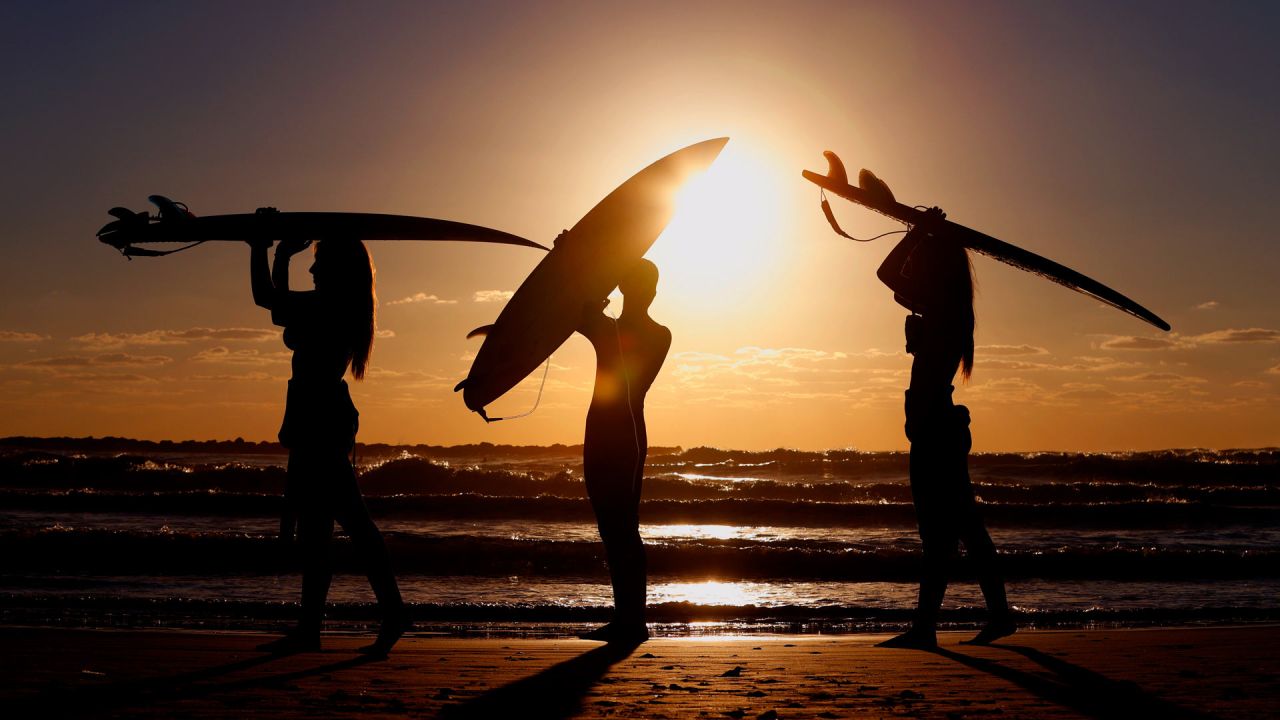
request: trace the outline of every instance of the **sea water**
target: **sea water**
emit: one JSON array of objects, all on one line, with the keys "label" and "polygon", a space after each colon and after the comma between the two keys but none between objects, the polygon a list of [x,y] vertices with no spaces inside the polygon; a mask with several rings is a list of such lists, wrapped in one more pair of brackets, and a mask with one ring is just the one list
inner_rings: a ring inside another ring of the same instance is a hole
[{"label": "sea water", "polygon": [[[0,622],[93,626],[262,627],[282,623],[297,613],[298,550],[277,538],[285,455],[275,446],[246,443],[152,443],[118,440],[49,440],[12,438],[0,442]],[[1043,627],[1280,621],[1280,449],[1090,454],[1062,453],[975,454],[969,466],[1007,580],[1010,600],[1026,624]],[[647,464],[641,517],[648,558],[650,618],[663,633],[781,631],[831,632],[893,629],[909,621],[921,560],[903,454],[654,448]],[[580,447],[368,447],[356,454],[362,491],[384,535],[406,598],[421,629],[455,632],[558,633],[607,618],[611,599],[604,557],[582,483]],[[332,626],[361,626],[377,620],[371,594],[341,531],[332,547],[337,574],[330,597]],[[981,621],[982,598],[961,558],[941,617],[946,625],[967,626]]]}]

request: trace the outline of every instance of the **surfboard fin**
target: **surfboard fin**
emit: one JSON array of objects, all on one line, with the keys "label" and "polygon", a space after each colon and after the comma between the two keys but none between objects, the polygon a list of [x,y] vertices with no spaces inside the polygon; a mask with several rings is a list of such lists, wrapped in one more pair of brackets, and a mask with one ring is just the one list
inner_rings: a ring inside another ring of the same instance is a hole
[{"label": "surfboard fin", "polygon": [[841,184],[848,185],[847,173],[843,164],[839,157],[833,151],[824,151],[824,156],[827,160],[829,165],[827,177]]},{"label": "surfboard fin", "polygon": [[466,339],[470,339],[479,336],[487,336],[489,332],[493,329],[494,324],[488,324],[476,328],[472,330],[466,335]]},{"label": "surfboard fin", "polygon": [[893,194],[885,182],[880,179],[870,171],[864,168],[859,171],[859,187],[868,193],[873,195],[879,202],[887,204],[896,202]]},{"label": "surfboard fin", "polygon": [[171,200],[165,196],[155,195],[150,195],[147,199],[158,207],[159,211],[159,216],[161,221],[185,220],[186,219],[194,218],[195,216],[184,203]]}]

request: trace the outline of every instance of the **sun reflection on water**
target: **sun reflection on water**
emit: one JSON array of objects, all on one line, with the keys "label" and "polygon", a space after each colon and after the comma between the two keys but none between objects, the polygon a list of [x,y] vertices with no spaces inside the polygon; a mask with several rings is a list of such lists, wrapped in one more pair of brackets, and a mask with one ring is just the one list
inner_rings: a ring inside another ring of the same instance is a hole
[{"label": "sun reflection on water", "polygon": [[749,537],[753,528],[733,525],[713,524],[673,524],[669,525],[646,525],[642,531],[646,539],[657,540],[666,540],[675,538],[710,539],[735,539]]},{"label": "sun reflection on water", "polygon": [[715,605],[740,606],[758,604],[759,594],[751,591],[749,583],[709,580],[700,582],[678,583],[665,583],[650,590],[649,603],[682,602],[703,605]]}]

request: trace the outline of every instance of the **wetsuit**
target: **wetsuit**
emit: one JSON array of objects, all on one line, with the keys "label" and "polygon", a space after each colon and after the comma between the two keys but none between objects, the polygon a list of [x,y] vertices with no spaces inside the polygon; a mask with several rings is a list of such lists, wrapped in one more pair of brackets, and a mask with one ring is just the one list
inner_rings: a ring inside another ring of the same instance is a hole
[{"label": "wetsuit", "polygon": [[350,343],[335,329],[348,326],[341,321],[343,309],[327,305],[321,295],[313,291],[280,293],[272,309],[272,322],[285,328],[284,341],[293,353],[285,416],[278,438],[289,451],[286,493],[286,512],[281,531],[291,535],[291,517],[296,518],[303,559],[302,626],[319,627],[332,577],[330,549],[335,519],[349,536],[383,612],[402,611],[402,601],[383,539],[363,501],[349,455],[353,448],[359,418],[343,377],[354,353]]},{"label": "wetsuit", "polygon": [[605,549],[614,594],[616,619],[627,621],[643,621],[647,590],[645,553],[638,527],[644,462],[647,452],[647,434],[644,416],[644,398],[664,360],[672,339],[669,331],[646,316],[634,326],[625,315],[616,321],[598,312],[586,318],[579,330],[591,341],[597,356],[597,371],[592,401],[587,415],[584,442],[584,479]]}]

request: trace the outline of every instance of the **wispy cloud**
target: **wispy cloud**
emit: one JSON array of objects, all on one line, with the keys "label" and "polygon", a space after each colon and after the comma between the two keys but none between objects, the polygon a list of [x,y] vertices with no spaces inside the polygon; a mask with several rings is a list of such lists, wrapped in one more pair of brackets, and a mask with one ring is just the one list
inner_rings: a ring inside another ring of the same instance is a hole
[{"label": "wispy cloud", "polygon": [[1257,343],[1264,344],[1280,343],[1280,330],[1259,328],[1248,328],[1246,329],[1226,329],[1195,336],[1191,340],[1197,343],[1217,344]]},{"label": "wispy cloud", "polygon": [[515,291],[491,290],[481,290],[474,293],[473,298],[474,302],[481,303],[487,303],[504,302],[510,299],[513,295]]},{"label": "wispy cloud", "polygon": [[996,344],[976,346],[975,354],[981,356],[1016,356],[1047,355],[1049,351],[1042,347],[1026,345],[1007,345]]},{"label": "wispy cloud", "polygon": [[1280,343],[1280,329],[1255,328],[1229,328],[1196,335],[1182,336],[1175,333],[1165,336],[1111,336],[1100,344],[1101,349],[1114,350],[1132,350],[1147,351],[1177,349],[1188,349],[1206,345],[1237,344],[1271,344]]},{"label": "wispy cloud", "polygon": [[217,346],[200,351],[191,357],[191,361],[199,363],[215,363],[237,365],[258,366],[290,362],[292,353],[287,351],[264,353],[256,349],[250,349],[232,350],[224,346]]},{"label": "wispy cloud", "polygon": [[1167,372],[1146,372],[1128,376],[1118,376],[1111,379],[1127,382],[1179,383],[1207,383],[1206,379],[1200,377],[1190,376]]},{"label": "wispy cloud", "polygon": [[39,342],[49,339],[49,336],[37,334],[38,333],[23,332],[4,330],[0,330],[0,342],[25,343]]},{"label": "wispy cloud", "polygon": [[91,356],[85,355],[67,355],[29,360],[19,364],[21,367],[42,368],[113,367],[157,367],[171,363],[174,359],[168,356],[156,355],[143,356],[124,353],[110,353]]},{"label": "wispy cloud", "polygon": [[218,328],[197,327],[181,330],[154,330],[138,333],[89,333],[73,337],[73,341],[94,348],[102,349],[135,346],[182,345],[200,341],[236,341],[259,342],[277,339],[281,336],[278,330],[266,328]]},{"label": "wispy cloud", "polygon": [[423,292],[419,292],[412,295],[386,303],[389,306],[426,303],[440,305],[446,305],[457,304],[456,300],[443,299],[433,294],[428,294]]},{"label": "wispy cloud", "polygon": [[1118,336],[1107,339],[1100,344],[1101,349],[1114,350],[1130,350],[1147,351],[1171,349],[1185,346],[1172,339],[1161,337],[1160,338],[1133,336]]},{"label": "wispy cloud", "polygon": [[1062,390],[1054,395],[1054,399],[1068,401],[1108,401],[1118,399],[1120,395],[1100,384],[1092,383],[1065,383]]},{"label": "wispy cloud", "polygon": [[1210,300],[1194,306],[1194,309],[1199,310],[1211,310],[1216,308],[1219,306],[1219,302],[1215,300]]}]

